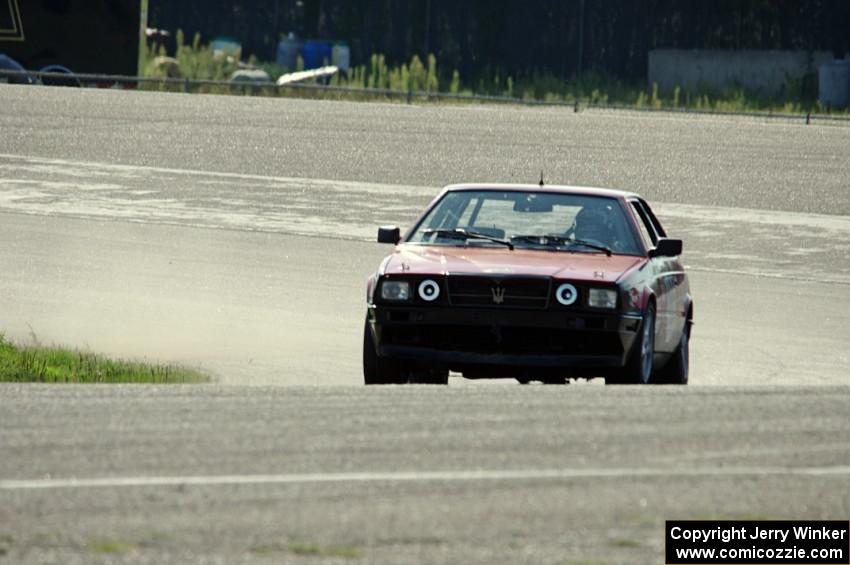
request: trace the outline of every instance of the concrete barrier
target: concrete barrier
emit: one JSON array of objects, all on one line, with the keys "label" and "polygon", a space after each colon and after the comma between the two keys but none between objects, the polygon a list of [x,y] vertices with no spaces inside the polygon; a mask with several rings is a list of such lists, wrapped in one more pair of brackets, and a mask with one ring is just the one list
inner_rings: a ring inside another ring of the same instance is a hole
[{"label": "concrete barrier", "polygon": [[656,49],[649,52],[648,69],[649,84],[657,83],[661,93],[669,94],[678,86],[684,91],[692,92],[704,89],[722,90],[731,87],[740,87],[745,90],[767,96],[781,96],[787,92],[791,81],[801,80],[808,74],[816,75],[819,66],[833,60],[832,52],[774,51],[746,50],[739,51],[713,50]]}]

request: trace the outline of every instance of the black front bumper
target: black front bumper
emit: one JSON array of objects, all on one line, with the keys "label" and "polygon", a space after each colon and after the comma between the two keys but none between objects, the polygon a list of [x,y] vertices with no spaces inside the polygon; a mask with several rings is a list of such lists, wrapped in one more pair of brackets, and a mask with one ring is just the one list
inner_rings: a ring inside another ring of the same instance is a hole
[{"label": "black front bumper", "polygon": [[572,312],[553,310],[526,310],[485,307],[480,308],[420,307],[373,305],[369,309],[369,322],[378,356],[421,361],[461,371],[482,367],[571,369],[578,373],[588,370],[624,366],[640,326],[641,317],[616,313]]}]

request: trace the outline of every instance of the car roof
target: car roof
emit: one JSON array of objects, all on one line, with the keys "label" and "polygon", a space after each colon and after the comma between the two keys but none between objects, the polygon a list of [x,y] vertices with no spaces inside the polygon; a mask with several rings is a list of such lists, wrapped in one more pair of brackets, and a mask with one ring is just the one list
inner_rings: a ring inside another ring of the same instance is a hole
[{"label": "car roof", "polygon": [[487,190],[545,192],[616,198],[622,198],[639,197],[636,193],[608,188],[606,188],[559,185],[519,184],[477,183],[465,183],[463,184],[455,184],[447,186],[443,189],[445,192],[452,191],[462,191]]}]

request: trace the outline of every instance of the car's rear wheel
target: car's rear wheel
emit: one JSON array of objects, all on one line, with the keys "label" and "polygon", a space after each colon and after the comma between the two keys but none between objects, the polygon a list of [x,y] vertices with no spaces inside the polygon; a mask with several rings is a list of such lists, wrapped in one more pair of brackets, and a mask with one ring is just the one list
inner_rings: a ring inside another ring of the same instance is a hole
[{"label": "car's rear wheel", "polygon": [[619,374],[614,374],[606,377],[606,384],[649,384],[653,370],[653,360],[655,340],[655,303],[650,303],[646,309],[641,326],[639,339],[633,345],[631,354],[626,365]]},{"label": "car's rear wheel", "polygon": [[380,357],[377,353],[371,329],[367,320],[364,327],[363,352],[363,372],[365,385],[412,384],[425,384],[448,385],[448,369],[434,368],[416,365],[407,365],[396,359]]},{"label": "car's rear wheel", "polygon": [[689,374],[689,343],[691,323],[689,318],[685,323],[679,343],[667,364],[653,377],[653,382],[659,384],[675,384],[684,385],[688,384]]}]

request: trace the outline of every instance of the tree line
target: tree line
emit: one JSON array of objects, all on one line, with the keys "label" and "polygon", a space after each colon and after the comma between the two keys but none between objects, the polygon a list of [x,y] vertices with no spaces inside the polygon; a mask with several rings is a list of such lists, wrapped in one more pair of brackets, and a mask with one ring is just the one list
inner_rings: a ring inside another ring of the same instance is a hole
[{"label": "tree line", "polygon": [[436,55],[442,74],[450,75],[455,68],[465,77],[499,73],[522,76],[538,72],[569,78],[592,69],[625,80],[640,80],[646,77],[648,51],[655,48],[827,50],[842,58],[850,45],[850,1],[846,0],[355,0],[149,0],[149,26],[174,31],[181,28],[189,38],[200,32],[205,42],[224,34],[241,40],[244,54],[273,61],[278,40],[290,30],[302,38],[342,40],[350,44],[353,63],[364,63],[372,53],[384,54],[388,63],[409,62],[411,55]]}]

